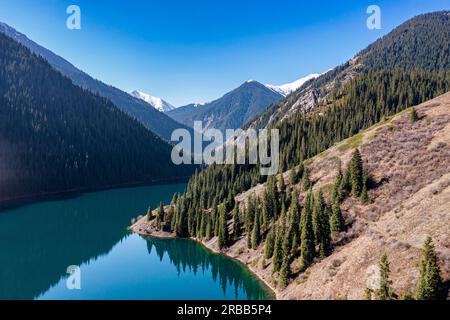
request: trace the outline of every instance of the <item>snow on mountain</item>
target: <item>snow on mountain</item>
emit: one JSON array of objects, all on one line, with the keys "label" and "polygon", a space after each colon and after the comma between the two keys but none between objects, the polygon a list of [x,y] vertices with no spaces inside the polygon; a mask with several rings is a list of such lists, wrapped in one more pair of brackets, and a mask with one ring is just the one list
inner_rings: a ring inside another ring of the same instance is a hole
[{"label": "snow on mountain", "polygon": [[143,92],[135,90],[136,91],[131,92],[131,95],[146,102],[156,109],[160,111],[161,112],[167,112],[175,109],[175,107],[164,100],[158,97],[155,97]]},{"label": "snow on mountain", "polygon": [[320,74],[314,73],[316,74],[311,74],[305,77],[299,79],[291,83],[275,86],[277,85],[272,85],[268,84],[265,86],[272,90],[283,95],[284,96],[286,96],[300,88],[300,87],[308,81],[316,78],[320,76],[322,74]]}]

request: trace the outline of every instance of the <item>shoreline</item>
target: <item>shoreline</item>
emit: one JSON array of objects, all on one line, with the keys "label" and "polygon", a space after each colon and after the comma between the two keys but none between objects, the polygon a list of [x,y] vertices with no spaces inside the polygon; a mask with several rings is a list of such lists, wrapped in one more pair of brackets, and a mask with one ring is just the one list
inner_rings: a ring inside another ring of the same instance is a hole
[{"label": "shoreline", "polygon": [[0,211],[3,210],[9,209],[36,202],[48,200],[55,200],[76,197],[85,193],[98,192],[112,190],[116,189],[149,186],[163,184],[173,184],[186,182],[190,177],[178,177],[180,178],[160,179],[136,182],[130,182],[118,184],[93,187],[75,188],[62,191],[46,192],[37,193],[15,197],[3,199],[0,200]]},{"label": "shoreline", "polygon": [[[195,238],[187,238],[188,240],[193,241],[197,243],[205,248],[211,252],[215,254],[222,255],[235,261],[236,261],[248,270],[252,275],[266,286],[274,300],[279,300],[280,294],[281,292],[266,280],[255,268],[250,265],[244,260],[238,256],[234,256],[229,254],[229,252],[219,250],[214,246],[214,242],[212,241],[207,242],[201,241]],[[162,239],[179,239],[176,235],[172,233],[161,231],[157,231],[151,227],[145,216],[135,221],[135,223],[128,227],[129,231],[144,237],[150,237]]]}]

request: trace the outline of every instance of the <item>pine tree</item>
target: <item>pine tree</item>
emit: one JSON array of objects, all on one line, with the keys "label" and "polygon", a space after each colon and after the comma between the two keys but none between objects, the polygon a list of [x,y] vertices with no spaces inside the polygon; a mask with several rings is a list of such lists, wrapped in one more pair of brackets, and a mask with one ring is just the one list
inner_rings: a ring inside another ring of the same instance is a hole
[{"label": "pine tree", "polygon": [[340,207],[340,205],[337,199],[333,205],[332,212],[330,220],[330,231],[333,233],[339,233],[343,231],[344,225],[344,221]]},{"label": "pine tree", "polygon": [[361,155],[359,151],[359,149],[355,149],[355,150],[352,157],[349,168],[350,170],[350,178],[352,194],[355,197],[359,197],[361,193],[362,189],[363,173],[363,165]]},{"label": "pine tree", "polygon": [[220,213],[218,205],[217,204],[213,207],[214,227],[214,235],[217,236],[219,235],[220,217]]},{"label": "pine tree", "polygon": [[283,240],[282,249],[282,251],[283,259],[287,257],[290,258],[292,252],[293,234],[292,227],[290,227],[285,234],[285,236]]},{"label": "pine tree", "polygon": [[235,241],[237,241],[241,235],[241,224],[240,219],[239,204],[237,201],[233,210],[233,222],[234,220],[233,227],[233,236]]},{"label": "pine tree", "polygon": [[301,221],[301,254],[300,265],[301,269],[305,269],[310,266],[314,259],[315,253],[314,237],[314,233],[312,223],[312,195],[308,193],[305,203],[302,214]]},{"label": "pine tree", "polygon": [[343,201],[344,197],[344,187],[343,180],[344,178],[342,170],[341,163],[339,162],[338,174],[337,175],[335,182],[333,186],[332,199],[333,203],[337,201],[339,203]]},{"label": "pine tree", "polygon": [[275,273],[279,271],[280,270],[283,259],[283,253],[282,248],[284,233],[280,226],[276,234],[274,249],[272,265],[273,267],[272,272]]},{"label": "pine tree", "polygon": [[[161,230],[162,228],[162,223],[163,219],[162,215],[161,210],[160,208],[157,208],[155,212],[156,212],[156,214],[155,225],[157,230]],[[164,212],[163,210],[162,212]]]},{"label": "pine tree", "polygon": [[283,173],[280,173],[278,176],[278,192],[283,196],[286,191],[286,186]]},{"label": "pine tree", "polygon": [[206,221],[206,225],[205,236],[206,240],[210,240],[212,237],[212,231],[211,218],[210,214],[205,214]]},{"label": "pine tree", "polygon": [[160,202],[159,211],[161,223],[161,227],[163,223],[165,220],[165,212],[164,207],[162,202]]},{"label": "pine tree", "polygon": [[320,222],[322,211],[326,210],[325,209],[325,202],[322,191],[321,189],[318,194],[314,197],[314,204],[312,216],[312,220],[314,236],[315,245],[319,244],[321,233],[320,235],[321,230],[320,226],[321,220]]},{"label": "pine tree", "polygon": [[330,217],[330,210],[329,208],[326,204],[325,207],[323,211],[321,212],[320,217],[320,227],[319,250],[319,254],[321,258],[327,257],[331,252],[331,234],[329,221]]},{"label": "pine tree", "polygon": [[226,211],[229,212],[233,209],[235,204],[235,199],[232,190],[229,190],[227,198],[225,203],[226,207]]},{"label": "pine tree", "polygon": [[437,300],[442,298],[442,280],[440,274],[440,270],[437,257],[431,237],[427,237],[422,250],[422,255],[420,267],[420,272],[418,285],[415,296],[417,300]]},{"label": "pine tree", "polygon": [[146,216],[147,221],[151,221],[152,216],[152,212],[151,208],[148,208]]},{"label": "pine tree", "polygon": [[294,256],[295,255],[297,254],[299,247],[300,243],[298,242],[300,241],[298,233],[292,233],[292,237],[291,252],[290,254]]},{"label": "pine tree", "polygon": [[205,214],[202,209],[201,212],[200,217],[201,215],[200,224],[200,229],[198,233],[198,238],[201,240],[206,237],[206,225],[207,223],[206,218],[206,214]]},{"label": "pine tree", "polygon": [[302,187],[304,191],[307,191],[312,188],[312,183],[309,177],[309,169],[306,167],[305,166],[302,180]]},{"label": "pine tree", "polygon": [[296,189],[292,192],[291,200],[292,198],[291,205],[289,211],[289,217],[290,221],[289,222],[290,234],[292,238],[291,249],[291,253],[294,254],[297,252],[299,244],[299,239],[300,215],[300,211],[298,201],[299,197],[298,193]]},{"label": "pine tree", "polygon": [[259,214],[255,214],[255,219],[253,224],[253,228],[251,240],[251,244],[253,249],[256,250],[258,247],[260,243],[260,221]]},{"label": "pine tree", "polygon": [[265,243],[265,250],[264,255],[265,259],[269,259],[272,258],[274,251],[275,241],[275,237],[274,226],[268,233]]},{"label": "pine tree", "polygon": [[298,171],[296,167],[295,167],[291,169],[290,176],[290,184],[293,185],[297,184],[299,182],[299,178]]},{"label": "pine tree", "polygon": [[218,243],[219,249],[222,249],[226,247],[228,242],[229,237],[228,236],[228,228],[226,216],[226,209],[224,205],[221,205],[219,210],[220,214],[219,219]]},{"label": "pine tree", "polygon": [[[273,202],[270,195],[269,191],[266,190],[266,191],[263,196],[263,201],[262,212],[263,222],[262,220],[263,229],[267,228],[273,215]],[[269,187],[268,185],[267,188]]]},{"label": "pine tree", "polygon": [[167,215],[165,216],[164,227],[168,230],[173,231],[172,222],[174,219],[175,212],[174,211],[174,206],[170,204]]},{"label": "pine tree", "polygon": [[298,166],[297,175],[297,182],[299,182],[303,177],[305,170],[305,166],[303,162],[301,162],[299,168]]},{"label": "pine tree", "polygon": [[285,288],[289,283],[289,279],[291,275],[290,260],[288,256],[283,257],[283,261],[280,272],[280,279],[279,281],[280,287]]},{"label": "pine tree", "polygon": [[380,274],[380,280],[379,287],[376,291],[375,294],[376,300],[392,300],[393,298],[393,290],[391,287],[392,281],[391,283],[390,276],[390,265],[388,259],[387,254],[384,254],[381,259],[379,266]]},{"label": "pine tree", "polygon": [[343,177],[341,185],[341,189],[343,192],[343,198],[345,193],[346,192],[351,192],[351,175],[350,168],[347,168],[343,173]]}]

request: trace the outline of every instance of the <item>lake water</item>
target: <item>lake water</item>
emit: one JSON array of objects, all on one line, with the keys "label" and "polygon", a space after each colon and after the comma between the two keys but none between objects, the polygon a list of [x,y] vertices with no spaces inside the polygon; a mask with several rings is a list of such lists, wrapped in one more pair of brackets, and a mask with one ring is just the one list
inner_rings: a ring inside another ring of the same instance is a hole
[{"label": "lake water", "polygon": [[[148,206],[155,208],[161,200],[169,202],[174,192],[183,192],[185,184],[162,185],[110,190],[85,194],[70,198],[31,204],[0,212],[0,299],[265,299],[270,298],[267,288],[240,264],[228,258],[214,254],[196,243],[188,240],[174,239],[169,240],[146,238],[129,233],[126,229],[132,218],[146,211]],[[69,290],[67,286],[68,278],[67,268],[72,265],[80,266],[80,290]]]}]

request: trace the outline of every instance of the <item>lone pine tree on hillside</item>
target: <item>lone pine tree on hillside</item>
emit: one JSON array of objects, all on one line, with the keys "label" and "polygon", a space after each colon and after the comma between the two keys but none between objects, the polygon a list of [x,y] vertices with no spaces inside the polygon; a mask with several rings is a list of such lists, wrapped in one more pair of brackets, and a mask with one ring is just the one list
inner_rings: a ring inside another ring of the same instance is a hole
[{"label": "lone pine tree on hillside", "polygon": [[311,192],[307,196],[303,210],[301,220],[301,253],[300,266],[303,270],[310,266],[313,261],[315,255],[314,234],[312,223],[312,203],[313,201]]},{"label": "lone pine tree on hillside", "polygon": [[380,280],[379,287],[376,291],[375,294],[376,300],[392,300],[393,298],[393,290],[391,286],[392,283],[390,279],[390,266],[388,258],[386,252],[382,257],[380,261],[379,267],[380,273]]},{"label": "lone pine tree on hillside", "polygon": [[440,269],[438,264],[437,257],[431,237],[427,237],[422,251],[422,255],[420,267],[420,272],[418,286],[416,292],[416,299],[421,300],[436,300],[441,298],[442,292],[442,280],[440,274]]},{"label": "lone pine tree on hillside", "polygon": [[358,198],[361,194],[362,189],[363,185],[363,165],[361,155],[359,151],[359,149],[355,149],[349,166],[350,171],[350,175],[351,191],[353,196]]}]

